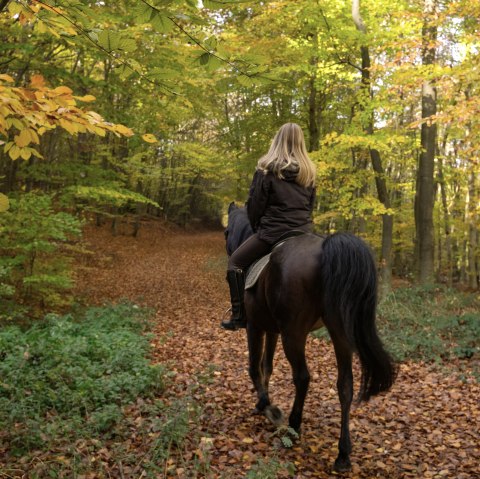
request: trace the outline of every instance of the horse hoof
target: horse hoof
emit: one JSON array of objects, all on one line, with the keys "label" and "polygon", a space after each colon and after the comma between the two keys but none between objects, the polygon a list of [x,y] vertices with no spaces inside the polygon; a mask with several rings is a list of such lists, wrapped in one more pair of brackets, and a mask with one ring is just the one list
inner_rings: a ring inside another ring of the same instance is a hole
[{"label": "horse hoof", "polygon": [[276,406],[272,405],[268,405],[265,409],[264,413],[267,418],[273,425],[277,427],[283,424],[283,414],[281,410]]},{"label": "horse hoof", "polygon": [[351,471],[352,468],[351,463],[349,459],[345,460],[341,460],[337,458],[334,464],[334,471],[341,473],[347,472]]}]

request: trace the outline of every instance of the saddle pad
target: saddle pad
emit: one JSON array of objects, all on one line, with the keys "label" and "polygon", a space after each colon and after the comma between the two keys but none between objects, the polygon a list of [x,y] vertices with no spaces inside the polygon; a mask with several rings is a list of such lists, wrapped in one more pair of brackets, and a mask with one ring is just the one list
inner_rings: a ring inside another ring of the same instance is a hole
[{"label": "saddle pad", "polygon": [[256,283],[260,274],[268,263],[270,258],[271,254],[266,254],[268,255],[262,257],[251,265],[247,272],[245,283],[245,290],[252,288]]}]

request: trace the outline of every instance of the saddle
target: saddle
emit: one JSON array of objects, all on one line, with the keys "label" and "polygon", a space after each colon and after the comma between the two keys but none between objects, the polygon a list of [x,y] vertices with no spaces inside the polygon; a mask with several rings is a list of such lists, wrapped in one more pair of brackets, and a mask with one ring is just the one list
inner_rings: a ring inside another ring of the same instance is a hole
[{"label": "saddle", "polygon": [[297,230],[293,230],[288,232],[281,236],[279,240],[274,244],[270,253],[260,258],[253,263],[248,269],[246,273],[245,286],[245,290],[253,288],[257,282],[260,275],[268,263],[269,263],[270,257],[274,249],[285,243],[288,240],[307,233],[305,231]]}]

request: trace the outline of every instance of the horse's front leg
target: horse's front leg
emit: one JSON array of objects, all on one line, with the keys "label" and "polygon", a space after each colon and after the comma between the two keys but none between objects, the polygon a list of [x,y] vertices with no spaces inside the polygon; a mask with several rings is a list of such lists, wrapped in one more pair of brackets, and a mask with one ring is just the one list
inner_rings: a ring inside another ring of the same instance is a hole
[{"label": "horse's front leg", "polygon": [[341,406],[341,430],[338,448],[339,452],[334,464],[335,471],[342,472],[349,471],[351,468],[350,456],[351,450],[351,443],[349,427],[350,408],[352,403],[353,393],[352,355],[352,353],[345,344],[341,344],[337,341],[333,340],[337,362],[338,373],[337,384],[338,394]]},{"label": "horse's front leg", "polygon": [[297,433],[300,433],[304,404],[308,389],[310,380],[310,376],[307,365],[305,355],[306,335],[301,334],[284,334],[282,338],[283,347],[287,358],[291,366],[293,375],[293,380],[295,387],[295,400],[289,418],[289,426],[294,429]]},{"label": "horse's front leg", "polygon": [[249,354],[249,374],[257,393],[258,401],[256,405],[256,412],[263,412],[270,403],[268,395],[268,390],[265,383],[263,365],[265,332],[257,329],[249,323],[247,327],[247,334]]}]

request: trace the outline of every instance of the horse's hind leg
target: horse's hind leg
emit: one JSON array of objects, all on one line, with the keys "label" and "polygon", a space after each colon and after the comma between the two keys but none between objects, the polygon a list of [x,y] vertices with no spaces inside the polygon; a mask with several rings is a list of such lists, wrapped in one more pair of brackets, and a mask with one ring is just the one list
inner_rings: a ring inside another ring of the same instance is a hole
[{"label": "horse's hind leg", "polygon": [[334,469],[339,472],[344,472],[351,469],[350,455],[351,449],[351,444],[349,426],[350,409],[353,396],[352,354],[345,342],[341,342],[332,337],[336,355],[338,372],[337,387],[341,408],[341,429],[339,443],[339,453],[334,465]]},{"label": "horse's hind leg", "polygon": [[269,403],[265,409],[265,415],[273,425],[280,426],[283,422],[283,412],[276,406],[270,404],[269,393],[269,382],[273,369],[273,361],[279,335],[276,333],[267,333],[263,360],[263,376],[265,389]]},{"label": "horse's hind leg", "polygon": [[268,395],[268,390],[265,383],[264,370],[263,365],[265,332],[254,328],[249,324],[247,328],[247,333],[249,353],[249,374],[257,393],[258,401],[256,405],[256,411],[263,412],[270,403]]},{"label": "horse's hind leg", "polygon": [[273,361],[279,335],[276,333],[267,333],[266,336],[265,346],[263,358],[263,368],[264,382],[265,388],[268,394],[269,385],[269,381],[273,370]]},{"label": "horse's hind leg", "polygon": [[310,376],[306,362],[305,353],[306,335],[301,336],[290,334],[282,336],[283,347],[287,358],[292,368],[293,378],[296,393],[294,403],[289,418],[289,424],[295,431],[300,432],[305,399],[307,394],[310,380]]}]

